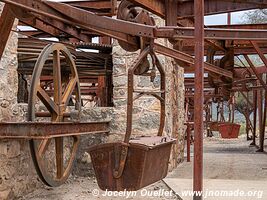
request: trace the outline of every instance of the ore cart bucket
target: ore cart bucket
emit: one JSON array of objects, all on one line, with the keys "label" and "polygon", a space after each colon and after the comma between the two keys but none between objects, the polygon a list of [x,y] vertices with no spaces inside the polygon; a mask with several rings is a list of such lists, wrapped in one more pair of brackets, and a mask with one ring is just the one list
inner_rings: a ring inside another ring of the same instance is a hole
[{"label": "ore cart bucket", "polygon": [[[163,179],[167,174],[168,170],[168,166],[172,145],[175,141],[175,139],[163,137],[163,133],[165,118],[165,76],[164,69],[154,51],[153,47],[147,46],[140,54],[128,71],[127,114],[127,125],[125,137],[123,142],[101,144],[97,146],[93,147],[89,150],[91,157],[97,180],[99,186],[102,190],[119,191],[125,190],[134,191],[138,190],[148,185]],[[157,98],[160,102],[161,107],[160,112],[160,119],[159,128],[157,136],[138,137],[131,140],[133,105],[133,101],[145,94],[151,95]],[[161,84],[160,85],[160,92],[150,92],[134,90],[134,76],[142,67],[141,63],[146,62],[149,53],[152,59],[153,68],[157,68],[160,73]],[[134,92],[139,94],[134,97]]]},{"label": "ore cart bucket", "polygon": [[221,123],[222,124],[225,122],[219,122],[215,121],[217,122],[209,122],[208,124],[211,131],[219,131],[219,127]]},{"label": "ore cart bucket", "polygon": [[226,138],[229,139],[234,138],[238,138],[240,127],[240,125],[239,124],[231,123],[223,123],[219,125],[219,131],[220,133],[222,138]]},{"label": "ore cart bucket", "polygon": [[[129,191],[135,191],[160,180],[167,176],[168,166],[172,144],[176,141],[173,139],[168,139],[164,137],[157,136],[155,137],[142,137],[130,140],[129,144],[123,143],[108,143],[99,145],[91,148],[90,153],[94,169],[99,187],[103,190],[116,191],[128,190]],[[121,165],[123,171],[118,175]],[[125,162],[123,165],[123,157],[126,156]]]}]

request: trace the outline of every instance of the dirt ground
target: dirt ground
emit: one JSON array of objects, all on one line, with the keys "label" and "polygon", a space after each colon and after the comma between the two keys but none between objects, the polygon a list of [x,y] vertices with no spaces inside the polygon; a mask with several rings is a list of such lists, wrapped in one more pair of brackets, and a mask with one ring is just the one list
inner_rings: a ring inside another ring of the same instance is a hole
[{"label": "dirt ground", "polygon": [[[232,139],[226,139],[216,138],[205,138],[204,143],[204,163],[203,198],[209,200],[249,200],[260,199],[267,200],[267,153],[258,153],[256,146],[250,146],[251,141],[246,141],[246,138]],[[193,155],[191,152],[191,162],[185,162],[178,166],[178,168],[170,174],[164,180],[172,190],[173,190],[185,200],[192,200],[192,196],[186,195],[185,191],[192,191],[193,187],[193,183],[192,179],[193,175],[192,168],[193,170]]]},{"label": "dirt ground", "polygon": [[170,193],[170,189],[161,181],[147,187],[136,193],[129,193],[128,198],[126,193],[119,195],[114,193],[109,196],[104,196],[106,191],[101,191],[97,185],[96,180],[93,178],[76,177],[72,177],[63,185],[57,188],[51,188],[45,187],[34,192],[24,197],[19,198],[19,200],[79,200],[121,200],[128,199],[143,200],[147,199],[166,200],[164,199],[173,200],[180,200],[174,193],[172,194]]},{"label": "dirt ground", "polygon": [[[246,141],[246,139],[242,137],[238,139],[223,139],[216,137],[210,138],[204,138],[204,178],[209,179],[216,179],[239,180],[267,180],[267,153],[260,153],[256,152],[257,148],[254,146],[250,146],[251,141]],[[168,178],[192,178],[193,147],[191,144],[191,163],[183,162],[173,173],[169,174]],[[265,151],[267,148],[267,146],[265,146]]]},{"label": "dirt ground", "polygon": [[[267,153],[256,153],[256,148],[252,146],[249,146],[250,142],[245,140],[244,138],[228,140],[219,138],[205,138],[204,143],[204,175],[205,179],[234,180],[247,180],[267,181]],[[93,200],[112,200],[114,199],[119,200],[126,199],[126,196],[113,196],[104,197],[105,192],[99,190],[95,179],[91,177],[71,177],[67,182],[67,183],[57,188],[47,188],[45,187],[34,192],[24,197],[20,198],[20,200],[42,200],[46,199],[61,200],[84,200],[88,199]],[[161,200],[166,199],[180,199],[174,193],[165,195],[158,195],[157,192],[170,192],[170,188],[162,181],[160,181],[144,189],[148,192],[152,192],[152,196],[144,196],[145,193],[138,191],[136,195],[130,196],[127,198],[139,200],[148,199],[157,199]],[[192,162],[188,163],[185,161],[174,171],[168,175],[167,179],[175,179],[179,180],[184,179],[192,179]]]}]

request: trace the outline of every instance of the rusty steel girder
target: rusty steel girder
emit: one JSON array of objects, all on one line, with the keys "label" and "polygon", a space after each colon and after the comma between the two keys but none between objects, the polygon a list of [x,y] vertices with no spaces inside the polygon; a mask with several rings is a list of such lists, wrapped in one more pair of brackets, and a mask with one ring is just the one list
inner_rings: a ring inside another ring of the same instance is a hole
[{"label": "rusty steel girder", "polygon": [[[204,3],[204,14],[207,15],[217,14],[231,12],[247,10],[254,9],[259,9],[266,8],[267,6],[267,1],[248,0],[205,0]],[[156,15],[161,16],[159,17],[165,18],[167,4],[166,6],[166,1],[156,0],[129,0],[133,3],[151,12]],[[192,0],[177,0],[175,5],[174,3],[172,7],[176,7],[177,11],[177,18],[182,18],[193,17],[194,15],[194,1]]]},{"label": "rusty steel girder", "polygon": [[[109,35],[122,40],[119,36],[128,35],[132,35],[151,38],[172,38],[183,39],[194,38],[194,27],[157,27],[146,25],[139,24],[98,16],[91,12],[68,5],[64,3],[52,2],[40,2],[36,0],[1,0],[1,1],[9,4],[15,6],[28,10],[32,12],[59,20],[68,24],[72,24],[74,23],[86,29],[94,30],[105,35]],[[266,31],[264,30],[242,29],[243,30],[228,29],[204,28],[205,32],[204,39],[241,40],[266,40]],[[68,12],[68,17],[72,19],[71,21],[63,17]],[[104,29],[104,33],[102,32]]]},{"label": "rusty steel girder", "polygon": [[48,122],[10,122],[0,123],[0,139],[25,139],[29,140],[34,139],[40,140],[45,139],[51,139],[57,137],[71,136],[75,136],[87,134],[102,133],[109,133],[109,121],[104,121],[102,122],[58,122],[54,123]]},{"label": "rusty steel girder", "polygon": [[2,14],[0,18],[0,36],[1,34],[0,41],[0,61],[3,54],[6,44],[15,20],[15,16],[11,11],[9,6],[5,6],[2,12]]}]

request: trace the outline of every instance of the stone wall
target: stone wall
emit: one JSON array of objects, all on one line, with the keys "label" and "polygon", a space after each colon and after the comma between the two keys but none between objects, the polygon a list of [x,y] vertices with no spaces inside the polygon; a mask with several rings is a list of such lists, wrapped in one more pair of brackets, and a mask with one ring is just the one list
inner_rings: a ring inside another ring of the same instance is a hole
[{"label": "stone wall", "polygon": [[[35,176],[28,147],[28,142],[20,140],[0,140],[0,199],[11,199],[15,196],[20,196],[22,193],[32,191],[35,186],[36,188],[37,180]],[[0,118],[1,122],[6,121],[22,121],[25,119],[25,115],[27,107],[27,105],[19,104],[17,102],[17,90],[18,86],[17,69],[17,41],[18,37],[16,33],[12,33],[9,38],[7,46],[0,62]],[[0,9],[2,12],[3,4],[0,4]],[[17,22],[14,23],[14,30],[16,27]]]}]

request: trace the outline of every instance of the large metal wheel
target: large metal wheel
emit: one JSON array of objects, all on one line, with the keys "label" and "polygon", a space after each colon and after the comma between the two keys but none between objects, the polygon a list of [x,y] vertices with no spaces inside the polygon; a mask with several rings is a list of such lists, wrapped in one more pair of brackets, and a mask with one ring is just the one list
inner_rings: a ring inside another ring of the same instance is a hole
[{"label": "large metal wheel", "polygon": [[[38,58],[33,71],[28,104],[28,121],[45,121],[49,120],[53,122],[60,122],[67,121],[70,116],[66,113],[71,109],[80,111],[81,107],[81,99],[78,75],[76,67],[72,56],[69,50],[62,44],[57,43],[48,45],[42,51]],[[79,142],[79,136],[69,136],[67,137],[59,137],[40,140],[34,139],[29,141],[31,154],[36,170],[41,180],[48,186],[55,187],[63,184],[70,175],[77,151]],[[43,82],[44,77],[50,77],[50,86],[48,87]],[[69,107],[70,100],[74,102],[75,107]],[[40,105],[42,105],[42,112],[40,112]]]},{"label": "large metal wheel", "polygon": [[[138,9],[136,5],[127,0],[122,0],[118,8],[117,17],[119,19],[136,23],[154,26],[155,22],[153,18],[151,17],[150,17],[149,13],[141,9]],[[136,36],[132,36],[128,35],[128,40],[136,44],[130,44],[126,42],[122,41],[119,41],[119,44],[124,50],[132,52],[145,48],[145,46],[149,45],[150,41],[150,39],[148,39]]]}]

